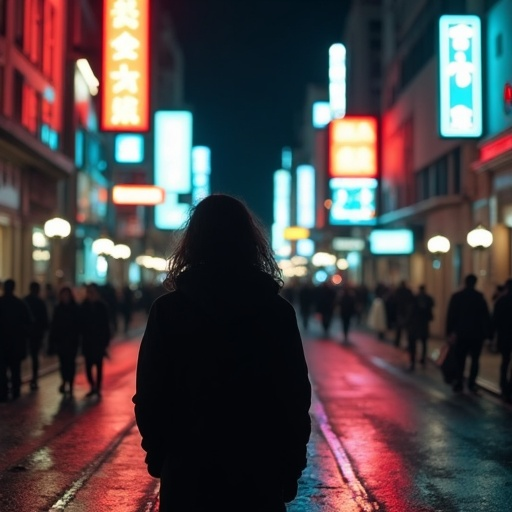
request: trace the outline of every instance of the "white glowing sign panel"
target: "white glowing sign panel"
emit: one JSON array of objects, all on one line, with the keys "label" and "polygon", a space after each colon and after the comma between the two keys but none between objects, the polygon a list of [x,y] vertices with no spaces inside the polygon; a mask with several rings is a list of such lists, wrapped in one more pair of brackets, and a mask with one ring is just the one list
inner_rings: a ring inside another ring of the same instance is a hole
[{"label": "white glowing sign panel", "polygon": [[329,213],[329,221],[331,225],[370,225],[375,223],[376,217],[377,185],[377,180],[372,178],[332,178],[329,182],[332,203]]},{"label": "white glowing sign panel", "polygon": [[482,72],[481,49],[481,26],[480,19],[473,15],[442,15],[439,21],[439,61],[440,101],[439,122],[440,136],[445,137],[480,137],[482,133]]},{"label": "white glowing sign panel", "polygon": [[331,120],[331,108],[329,102],[319,102],[321,101],[313,103],[312,109],[312,121],[313,127],[319,129],[324,128],[328,125]]},{"label": "white glowing sign panel", "polygon": [[414,241],[413,232],[408,229],[391,229],[387,230],[384,229],[372,231],[369,237],[370,253],[377,255],[383,255],[387,254],[404,255],[412,254],[414,251]]},{"label": "white glowing sign panel", "polygon": [[342,43],[332,44],[329,50],[329,100],[332,119],[341,118],[345,116],[346,112],[346,48]]},{"label": "white glowing sign panel", "polygon": [[289,241],[285,240],[284,235],[284,228],[289,227],[290,223],[291,173],[283,168],[274,172],[274,191],[273,210],[274,222],[272,226],[272,247],[276,254],[283,256],[289,254],[291,245]]},{"label": "white glowing sign panel", "polygon": [[315,227],[315,170],[313,166],[309,165],[299,165],[296,170],[297,182],[296,190],[297,192],[297,225],[301,227],[310,228]]},{"label": "white glowing sign panel", "polygon": [[187,215],[190,205],[179,201],[179,194],[190,194],[192,190],[191,165],[192,151],[192,114],[188,111],[156,111],[154,119],[155,142],[154,149],[154,185],[162,188],[165,192],[165,202],[155,206],[155,225],[160,229],[176,229],[180,228]]},{"label": "white glowing sign panel", "polygon": [[211,153],[209,148],[205,146],[196,146],[192,148],[192,204],[196,204],[202,199],[210,194]]}]

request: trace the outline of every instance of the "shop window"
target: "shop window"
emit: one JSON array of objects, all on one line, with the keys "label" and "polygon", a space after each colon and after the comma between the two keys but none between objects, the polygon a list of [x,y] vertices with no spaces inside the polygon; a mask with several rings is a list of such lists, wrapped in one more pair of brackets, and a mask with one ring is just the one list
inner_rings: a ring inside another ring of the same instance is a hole
[{"label": "shop window", "polygon": [[6,19],[6,8],[7,0],[0,0],[0,33],[1,35],[5,35],[6,22],[5,17]]},{"label": "shop window", "polygon": [[24,20],[25,8],[26,0],[19,0],[16,2],[14,2],[14,7],[15,11],[14,16],[14,37],[16,45],[21,49],[23,49],[24,41]]}]

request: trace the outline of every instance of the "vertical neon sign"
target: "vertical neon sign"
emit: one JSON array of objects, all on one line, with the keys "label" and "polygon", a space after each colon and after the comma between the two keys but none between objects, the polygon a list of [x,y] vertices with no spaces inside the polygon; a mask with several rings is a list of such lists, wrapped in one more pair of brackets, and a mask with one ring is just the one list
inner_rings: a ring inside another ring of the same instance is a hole
[{"label": "vertical neon sign", "polygon": [[102,92],[101,129],[105,131],[130,132],[148,131],[149,125],[149,0],[104,0],[104,20],[102,56],[103,60],[102,73]]},{"label": "vertical neon sign", "polygon": [[439,91],[440,97],[439,120],[439,129],[441,137],[480,137],[482,133],[482,73],[481,50],[481,28],[480,19],[473,15],[442,15],[439,20]]}]

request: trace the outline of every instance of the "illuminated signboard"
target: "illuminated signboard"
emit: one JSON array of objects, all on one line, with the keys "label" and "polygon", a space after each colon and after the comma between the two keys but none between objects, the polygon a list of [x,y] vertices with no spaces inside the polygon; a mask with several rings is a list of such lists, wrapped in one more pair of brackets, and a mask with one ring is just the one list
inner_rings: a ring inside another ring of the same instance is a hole
[{"label": "illuminated signboard", "polygon": [[272,243],[272,248],[277,256],[287,256],[290,254],[291,246],[290,242],[284,239],[284,229],[290,226],[291,183],[291,175],[289,171],[285,169],[280,169],[274,172],[273,179],[274,189],[273,208]]},{"label": "illuminated signboard", "polygon": [[329,161],[328,166],[330,178],[358,177],[363,178],[376,178],[378,174],[377,153],[377,121],[375,117],[365,116],[346,116],[345,118],[332,120],[329,124],[329,148],[328,153]]},{"label": "illuminated signboard", "polygon": [[369,225],[374,224],[376,219],[377,180],[370,178],[333,178],[329,182],[332,203],[329,213],[329,221],[331,225],[356,225],[354,224]]},{"label": "illuminated signboard", "polygon": [[377,255],[406,255],[414,253],[414,241],[413,232],[409,229],[380,229],[378,230],[373,230],[369,237],[370,253]]},{"label": "illuminated signboard", "polygon": [[202,199],[210,194],[211,155],[210,147],[202,146],[196,146],[192,148],[192,155],[191,159],[192,163],[192,204],[197,204]]},{"label": "illuminated signboard", "polygon": [[329,102],[322,101],[318,101],[313,103],[312,108],[312,123],[314,128],[323,128],[327,126],[331,120],[331,108]]},{"label": "illuminated signboard", "polygon": [[307,228],[311,228],[315,226],[315,170],[313,166],[304,164],[297,166],[296,173],[297,182],[296,187],[296,193],[297,225]]},{"label": "illuminated signboard", "polygon": [[346,48],[342,43],[337,43],[330,46],[329,51],[329,100],[331,115],[332,119],[345,117],[346,111]]},{"label": "illuminated signboard", "polygon": [[155,205],[163,203],[165,199],[165,193],[162,188],[151,185],[125,184],[127,185],[117,185],[113,187],[112,194],[113,203],[117,205]]},{"label": "illuminated signboard", "polygon": [[480,19],[473,15],[442,15],[439,20],[439,91],[440,97],[439,120],[439,129],[441,137],[480,137],[482,133],[482,72],[481,49],[481,28]]},{"label": "illuminated signboard", "polygon": [[149,4],[149,0],[104,0],[104,23],[102,56],[103,60],[101,92],[101,129],[105,131],[127,132],[144,131],[149,130]]},{"label": "illuminated signboard", "polygon": [[165,190],[165,202],[155,206],[155,224],[158,229],[179,229],[186,219],[191,205],[180,201],[180,195],[187,195],[192,193],[192,145],[193,117],[190,111],[156,111],[154,119],[154,184]]}]

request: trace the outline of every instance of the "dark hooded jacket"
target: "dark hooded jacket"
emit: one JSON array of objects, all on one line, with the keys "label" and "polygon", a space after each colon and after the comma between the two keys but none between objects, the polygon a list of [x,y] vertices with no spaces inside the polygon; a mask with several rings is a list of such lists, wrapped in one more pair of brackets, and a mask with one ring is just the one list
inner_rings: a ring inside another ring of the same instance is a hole
[{"label": "dark hooded jacket", "polygon": [[296,483],[306,465],[306,450],[311,428],[309,412],[311,389],[294,308],[280,296],[277,284],[267,275],[255,270],[241,271],[211,269],[203,266],[183,272],[180,277],[175,290],[160,297],[153,303],[140,348],[136,375],[135,414],[150,475],[161,478],[161,492],[180,510],[252,510],[239,500],[265,503],[265,494],[284,496],[284,501],[291,501],[296,495]]}]

